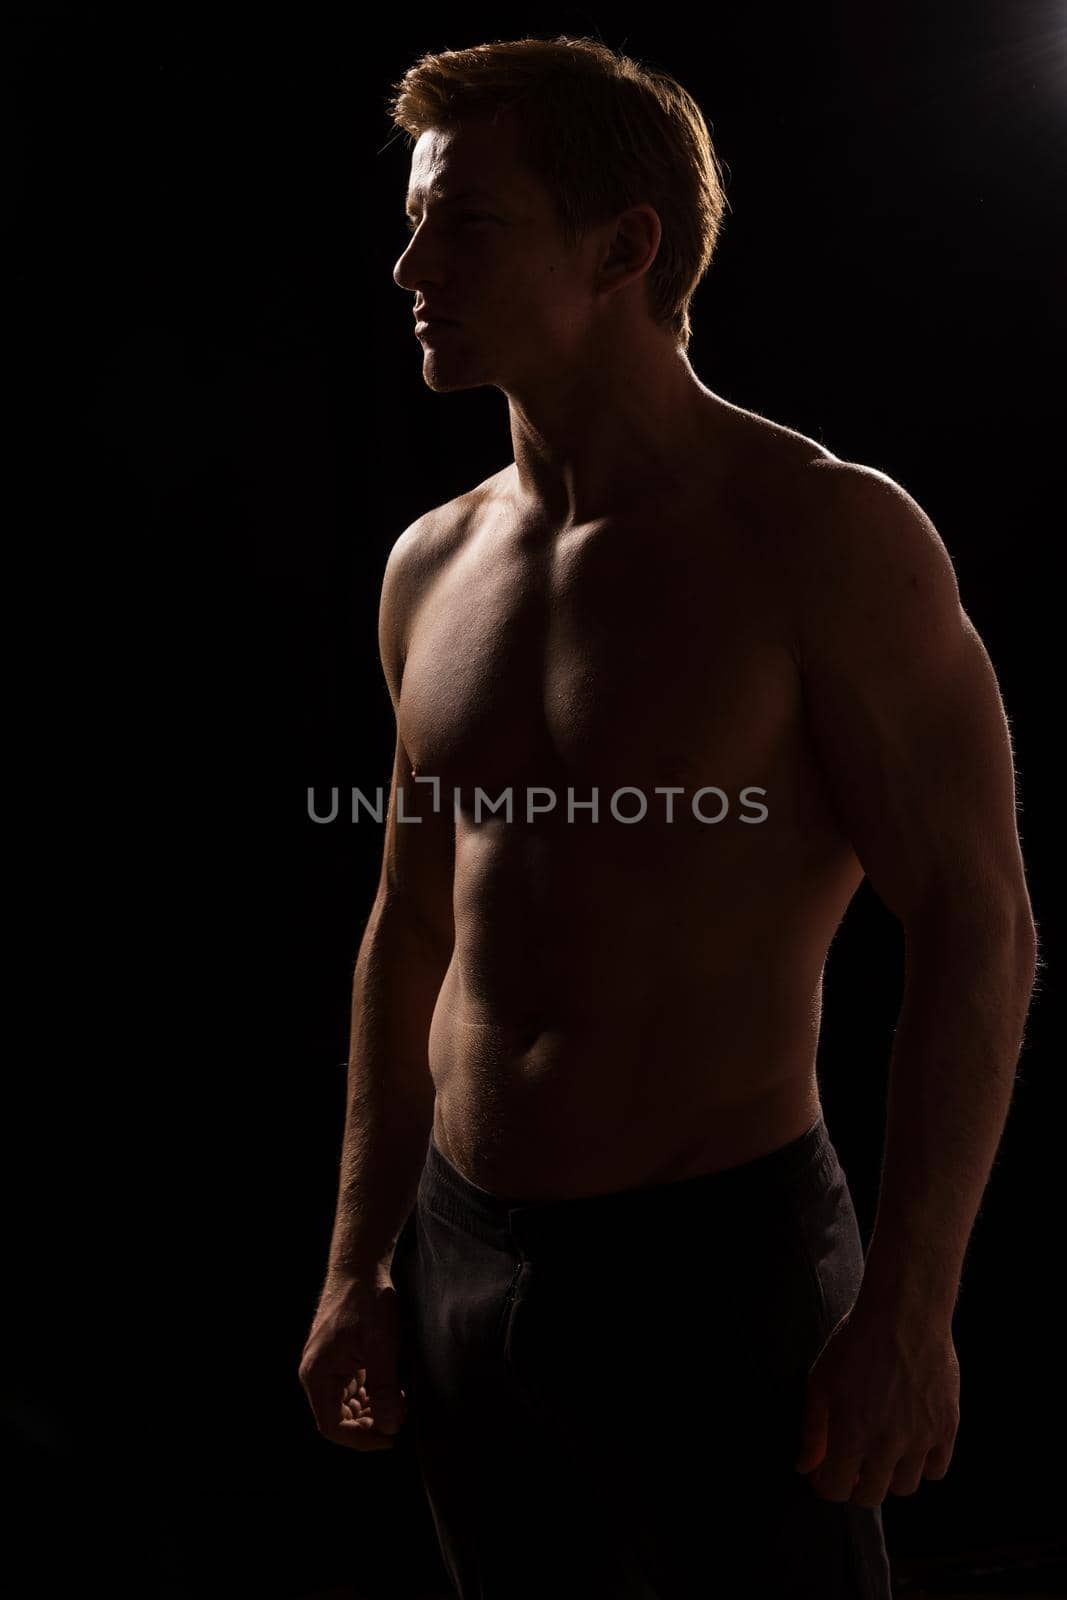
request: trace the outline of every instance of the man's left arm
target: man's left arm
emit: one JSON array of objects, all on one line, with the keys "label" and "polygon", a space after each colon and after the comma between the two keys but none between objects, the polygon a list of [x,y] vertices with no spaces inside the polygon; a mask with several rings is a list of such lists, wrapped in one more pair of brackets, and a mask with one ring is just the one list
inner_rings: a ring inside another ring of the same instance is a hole
[{"label": "man's left arm", "polygon": [[[840,461],[810,467],[799,552],[794,645],[810,733],[831,803],[874,890],[901,922],[905,943],[904,993],[892,1050],[886,1140],[878,1207],[859,1297],[847,1320],[852,1332],[833,1356],[833,1337],[813,1371],[802,1462],[825,1458],[815,1485],[828,1497],[878,1505],[885,1492],[912,1493],[920,1476],[942,1477],[953,1449],[944,1414],[953,1364],[951,1324],[967,1246],[1007,1118],[1036,969],[1037,943],[1016,823],[1015,774],[1009,727],[989,655],[962,606],[951,560],[929,518],[899,484],[875,470]],[[875,1380],[896,1387],[875,1416],[846,1418],[850,1393],[856,1411],[862,1386],[851,1371],[867,1359],[866,1405]],[[820,1372],[827,1382],[842,1381],[836,1443],[823,1437],[834,1416],[819,1385]],[[926,1428],[937,1440],[922,1450],[922,1411],[936,1414]],[[885,1467],[898,1444],[900,1460]]]}]

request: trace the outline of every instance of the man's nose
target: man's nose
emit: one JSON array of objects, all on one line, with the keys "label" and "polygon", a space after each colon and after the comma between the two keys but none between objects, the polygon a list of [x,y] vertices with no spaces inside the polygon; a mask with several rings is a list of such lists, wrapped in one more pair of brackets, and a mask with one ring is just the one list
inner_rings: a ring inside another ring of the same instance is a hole
[{"label": "man's nose", "polygon": [[394,266],[392,275],[395,283],[403,289],[410,289],[414,286],[406,281],[406,269],[408,258],[411,253],[411,243],[409,243],[398,258]]},{"label": "man's nose", "polygon": [[412,238],[394,265],[393,278],[396,284],[403,289],[414,292],[423,281],[433,281],[436,273],[430,254],[416,236]]}]

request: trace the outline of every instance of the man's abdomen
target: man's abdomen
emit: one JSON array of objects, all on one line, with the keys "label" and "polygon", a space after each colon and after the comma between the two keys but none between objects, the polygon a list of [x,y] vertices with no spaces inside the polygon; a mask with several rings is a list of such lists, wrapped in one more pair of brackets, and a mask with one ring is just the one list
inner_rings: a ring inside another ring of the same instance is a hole
[{"label": "man's abdomen", "polygon": [[818,1116],[819,1102],[814,1068],[817,1006],[799,1007],[792,1021],[754,1000],[745,1006],[734,993],[727,1009],[684,999],[665,974],[658,1001],[608,1007],[602,1018],[556,1026],[549,1016],[511,1020],[465,1002],[454,962],[439,995],[430,1035],[430,1065],[437,1092],[434,1130],[439,1146],[470,1181],[489,1192],[530,1198],[571,1197],[645,1186],[739,1165],[797,1138]]}]

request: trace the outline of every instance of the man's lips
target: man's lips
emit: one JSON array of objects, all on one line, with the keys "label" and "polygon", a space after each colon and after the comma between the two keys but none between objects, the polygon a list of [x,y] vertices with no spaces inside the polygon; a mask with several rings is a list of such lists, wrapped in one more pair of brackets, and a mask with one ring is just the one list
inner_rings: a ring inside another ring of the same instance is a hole
[{"label": "man's lips", "polygon": [[430,319],[417,321],[413,331],[415,336],[420,338],[434,335],[449,328],[459,326],[456,323],[442,319]]}]

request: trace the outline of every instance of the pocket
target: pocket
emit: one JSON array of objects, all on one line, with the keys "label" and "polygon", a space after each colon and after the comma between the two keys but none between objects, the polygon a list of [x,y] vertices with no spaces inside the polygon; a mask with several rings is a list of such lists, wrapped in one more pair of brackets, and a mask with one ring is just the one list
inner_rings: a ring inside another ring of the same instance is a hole
[{"label": "pocket", "polygon": [[796,1220],[818,1305],[818,1314],[824,1342],[853,1306],[859,1293],[864,1269],[864,1251],[856,1214],[846,1178],[840,1169],[828,1179],[824,1191],[797,1212]]},{"label": "pocket", "polygon": [[397,1300],[399,1337],[398,1360],[398,1378],[410,1401],[414,1385],[414,1355],[416,1338],[413,1322],[413,1298],[412,1275],[416,1218],[414,1208],[402,1227],[395,1246],[390,1266],[390,1274]]},{"label": "pocket", "polygon": [[740,1373],[777,1386],[792,1386],[807,1372],[825,1341],[827,1316],[814,1242],[817,1234],[809,1229],[794,1205],[775,1207],[773,1215],[750,1217],[717,1263],[719,1270],[718,1315],[713,1315],[724,1352]]},{"label": "pocket", "polygon": [[820,1253],[815,1242],[818,1231],[818,1219],[809,1211],[793,1211],[792,1218],[798,1254],[802,1261],[810,1298],[810,1308],[814,1324],[824,1343],[831,1330],[831,1318],[820,1269]]},{"label": "pocket", "polygon": [[393,1278],[394,1286],[399,1291],[401,1281],[407,1282],[406,1274],[410,1263],[416,1225],[416,1212],[414,1207],[405,1220],[396,1241],[390,1264],[390,1274]]}]

